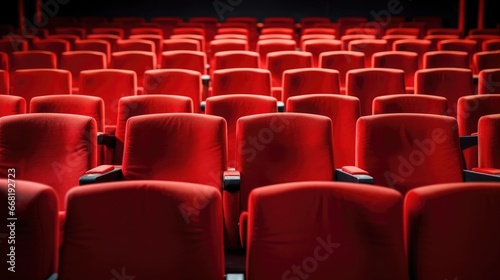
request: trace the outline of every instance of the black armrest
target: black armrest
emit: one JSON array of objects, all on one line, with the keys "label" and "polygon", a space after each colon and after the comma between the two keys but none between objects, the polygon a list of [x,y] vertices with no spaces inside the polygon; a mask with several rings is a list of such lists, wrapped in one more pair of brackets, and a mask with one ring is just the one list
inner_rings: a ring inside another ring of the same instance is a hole
[{"label": "black armrest", "polygon": [[476,135],[472,136],[461,136],[460,139],[460,144],[461,150],[464,150],[471,147],[479,145],[478,144],[478,136]]},{"label": "black armrest", "polygon": [[91,184],[108,182],[119,181],[122,179],[122,169],[120,168],[115,168],[110,171],[104,172],[92,172],[92,170],[89,171],[79,179],[79,184],[82,185],[86,185]]},{"label": "black armrest", "polygon": [[116,138],[115,136],[104,133],[98,133],[97,137],[97,141],[98,145],[103,145],[109,148],[115,148]]},{"label": "black armrest", "polygon": [[205,112],[206,102],[207,101],[202,101],[200,104],[200,108],[201,112]]},{"label": "black armrest", "polygon": [[473,171],[468,170],[464,170],[464,181],[467,182],[500,182],[500,175],[497,175],[484,173]]},{"label": "black armrest", "polygon": [[342,182],[360,183],[363,184],[374,184],[373,176],[372,178],[371,176],[364,174],[352,174],[341,169],[337,169],[335,175],[335,181]]},{"label": "black armrest", "polygon": [[284,112],[285,110],[285,106],[284,102],[280,101],[277,102],[278,112]]},{"label": "black armrest", "polygon": [[240,190],[240,175],[238,171],[235,171],[231,170],[229,171],[225,171],[223,177],[223,190],[230,192],[236,192]]},{"label": "black armrest", "polygon": [[201,76],[203,86],[207,86],[208,87],[210,83],[211,78],[210,77],[209,75],[202,75],[202,78]]}]

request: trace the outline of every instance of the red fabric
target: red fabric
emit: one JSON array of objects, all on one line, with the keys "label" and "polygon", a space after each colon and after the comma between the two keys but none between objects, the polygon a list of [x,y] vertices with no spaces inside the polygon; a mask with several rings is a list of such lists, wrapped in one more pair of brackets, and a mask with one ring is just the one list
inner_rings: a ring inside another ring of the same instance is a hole
[{"label": "red fabric", "polygon": [[[154,34],[143,33],[145,34],[130,35],[129,38],[132,39],[146,40],[154,43],[155,48],[156,52],[157,61],[158,65],[161,65],[161,55],[163,51],[163,36],[161,35],[155,35],[153,30],[157,30],[159,32],[163,33],[161,29],[157,28],[132,28],[130,33],[138,32],[138,30],[144,30],[144,32],[150,32]],[[151,30],[152,31],[147,31],[147,30]]]},{"label": "red fabric", "polygon": [[104,100],[105,108],[105,125],[116,125],[119,99],[125,96],[131,96],[136,95],[137,89],[136,73],[129,70],[105,69],[99,70],[85,70],[80,73],[80,81],[79,94],[96,96],[100,97]]},{"label": "red fabric", "polygon": [[403,225],[402,213],[403,199],[401,195],[393,190],[373,186],[344,183],[322,182],[302,182],[276,185],[257,189],[250,196],[248,216],[247,272],[246,279],[252,280],[263,279],[355,279],[374,280],[383,279],[408,280],[407,261],[404,250]]},{"label": "red fabric", "polygon": [[8,54],[4,52],[0,52],[0,71],[5,70],[9,71],[9,59]]},{"label": "red fabric", "polygon": [[[348,46],[351,41],[359,40],[363,40],[367,39],[369,40],[376,39],[376,36],[374,35],[360,34],[352,34],[350,35],[344,35],[340,37],[341,39],[343,50],[347,51],[349,48]],[[341,35],[340,33],[339,36]]]},{"label": "red fabric", "polygon": [[277,100],[272,97],[253,95],[246,95],[235,94],[231,95],[227,95],[210,97],[206,100],[205,114],[214,115],[222,117],[227,121],[228,142],[228,167],[235,167],[235,152],[236,130],[236,124],[239,118],[244,116],[268,113],[273,113],[277,112]]},{"label": "red fabric", "polygon": [[423,68],[423,55],[427,52],[431,51],[431,41],[427,40],[417,39],[409,39],[405,40],[399,40],[394,42],[393,45],[393,50],[396,51],[405,51],[414,52],[418,54],[419,64],[419,69]]},{"label": "red fabric", "polygon": [[495,51],[500,50],[500,39],[491,39],[483,42],[482,46],[482,50],[485,51]]},{"label": "red fabric", "polygon": [[[66,41],[68,42],[70,47],[68,50],[69,51],[73,49],[74,49],[75,42],[80,40],[82,38],[78,36],[70,34],[57,34],[53,35],[49,35],[44,38],[47,39],[57,39],[61,40]],[[60,59],[60,56],[59,57]]]},{"label": "red fabric", "polygon": [[0,70],[0,94],[3,95],[8,95],[10,92],[10,83],[9,72],[5,70]]},{"label": "red fabric", "polygon": [[297,96],[289,98],[286,104],[286,108],[287,112],[309,113],[322,115],[330,118],[332,122],[332,128],[333,150],[334,164],[335,168],[340,168],[347,165],[354,165],[355,129],[357,120],[360,116],[360,103],[358,98],[348,96],[336,95],[315,94],[313,95]]},{"label": "red fabric", "polygon": [[470,69],[448,68],[437,68],[433,69],[424,69],[417,71],[415,78],[415,94],[425,94],[445,97],[448,101],[449,107],[449,115],[453,117],[457,117],[457,102],[460,97],[468,95],[474,95],[474,89],[472,76],[472,72]]},{"label": "red fabric", "polygon": [[247,239],[248,223],[248,212],[242,212],[239,221],[239,227],[241,246],[242,248],[246,248]]},{"label": "red fabric", "polygon": [[274,52],[267,55],[266,65],[270,72],[271,72],[272,84],[273,87],[282,87],[282,80],[284,71],[291,69],[302,68],[307,68],[312,67],[312,54],[307,52],[289,51],[281,51],[279,52]]},{"label": "red fabric", "polygon": [[161,35],[163,38],[163,32],[161,28],[155,28],[138,27],[134,28],[131,28],[130,33],[130,38],[132,38],[132,36],[139,35]]},{"label": "red fabric", "polygon": [[223,173],[226,168],[226,123],[223,118],[205,115],[181,113],[170,113],[168,114],[160,114],[137,116],[129,119],[126,130],[122,170],[124,180],[152,179],[157,180],[170,180],[206,184],[221,190]]},{"label": "red fabric", "polygon": [[405,74],[405,83],[406,91],[413,94],[414,81],[414,77],[415,73],[418,69],[418,56],[415,52],[395,51],[388,51],[386,52],[381,52],[373,54],[371,63],[372,67],[379,68],[390,68],[403,70]]},{"label": "red fabric", "polygon": [[144,76],[144,72],[148,70],[155,69],[157,64],[156,61],[156,57],[155,53],[151,52],[139,51],[123,51],[119,52],[116,52],[112,54],[110,65],[110,68],[128,70],[135,71],[137,78],[137,87],[143,87]]},{"label": "red fabric", "polygon": [[96,124],[94,119],[82,116],[65,114],[27,114],[21,115],[8,116],[0,118],[0,177],[7,177],[7,169],[16,168],[16,177],[49,185],[55,189],[59,198],[59,210],[64,210],[64,197],[69,189],[78,185],[79,179],[86,171],[97,165],[96,140]]},{"label": "red fabric", "polygon": [[448,103],[446,98],[438,96],[405,94],[400,95],[377,96],[373,101],[373,114],[402,113],[418,113],[442,115],[447,115],[448,111]]},{"label": "red fabric", "polygon": [[423,38],[426,40],[432,41],[431,42],[431,51],[435,51],[438,50],[438,45],[440,41],[454,39],[458,39],[461,37],[458,35],[452,35],[444,34],[440,34],[438,35],[428,35]]},{"label": "red fabric", "polygon": [[26,113],[26,102],[24,98],[18,96],[0,95],[0,117],[11,115],[19,114],[23,114]]},{"label": "red fabric", "polygon": [[307,94],[319,94],[323,93],[330,94],[340,94],[340,80],[338,71],[330,69],[306,68],[296,69],[286,70],[283,74],[283,91],[281,100],[285,102],[289,97]]},{"label": "red fabric", "polygon": [[232,68],[259,68],[259,64],[260,62],[258,53],[250,51],[224,51],[216,54],[214,59],[213,70],[227,69]]},{"label": "red fabric", "polygon": [[268,40],[262,40],[258,41],[257,45],[257,49],[256,49],[260,56],[260,64],[261,68],[267,68],[267,64],[266,61],[268,53],[279,51],[294,51],[297,47],[295,40],[277,39],[270,39]]},{"label": "red fabric", "polygon": [[439,42],[438,45],[438,50],[442,50],[463,51],[469,53],[470,63],[471,61],[470,66],[472,66],[472,60],[474,53],[478,51],[478,46],[477,42],[473,40],[459,39],[450,39],[448,40],[444,40]]},{"label": "red fabric", "polygon": [[374,179],[375,185],[387,186],[397,190],[404,194],[411,189],[418,187],[436,183],[461,182],[463,179],[460,144],[459,142],[457,124],[454,118],[443,116],[419,114],[385,114],[360,118],[357,123],[356,158],[356,166],[367,171]]},{"label": "red fabric", "polygon": [[500,169],[500,159],[498,156],[500,149],[500,114],[494,114],[481,117],[479,121],[478,128],[478,138],[479,160],[479,167],[484,168],[495,168]]},{"label": "red fabric", "polygon": [[142,96],[138,96],[124,97],[120,99],[118,107],[118,121],[115,133],[116,140],[114,150],[113,163],[118,165],[122,163],[123,152],[126,130],[126,125],[129,118],[140,115],[166,113],[193,113],[193,103],[190,98],[182,96],[166,95],[144,95]]},{"label": "red fabric", "polygon": [[304,41],[302,44],[302,50],[312,53],[313,57],[313,67],[319,67],[320,62],[319,58],[320,58],[321,53],[332,51],[340,51],[342,47],[342,43],[338,40],[335,40],[331,39],[315,39]]},{"label": "red fabric", "polygon": [[167,39],[163,41],[163,51],[169,51],[186,50],[197,51],[201,51],[200,43],[196,40],[190,39]]},{"label": "red fabric", "polygon": [[413,35],[385,35],[381,38],[387,41],[387,45],[389,50],[393,50],[393,46],[394,42],[400,40],[413,39],[417,39],[417,36]]},{"label": "red fabric", "polygon": [[206,52],[205,41],[205,37],[201,35],[191,34],[179,34],[175,35],[171,35],[170,38],[171,39],[190,39],[195,40],[199,43],[201,52],[204,53]]},{"label": "red fabric", "polygon": [[411,35],[415,36],[420,37],[421,33],[421,31],[419,28],[405,27],[402,27],[398,28],[390,28],[385,31],[385,34],[388,35]]},{"label": "red fabric", "polygon": [[346,94],[350,96],[354,96],[359,98],[361,103],[361,116],[370,115],[372,111],[372,103],[374,98],[380,96],[394,94],[405,94],[405,82],[404,84],[405,75],[403,70],[382,68],[367,68],[365,69],[359,69],[351,70],[347,73],[346,84]]},{"label": "red fabric", "polygon": [[500,70],[498,69],[487,69],[489,70],[484,70],[479,73],[478,82],[478,93],[481,94],[500,94]]},{"label": "red fabric", "polygon": [[386,40],[370,39],[355,40],[348,43],[348,50],[353,51],[363,52],[365,55],[365,66],[369,68],[372,64],[372,57],[374,53],[387,51],[388,49]]},{"label": "red fabric", "polygon": [[473,171],[481,173],[483,173],[495,175],[500,175],[500,169],[492,168],[473,168]]},{"label": "red fabric", "polygon": [[70,51],[71,47],[70,43],[66,40],[58,39],[39,39],[41,40],[36,40],[32,42],[32,49],[35,50],[46,51],[54,53],[57,57],[57,61],[60,61],[61,57],[61,54],[64,52]]},{"label": "red fabric", "polygon": [[68,35],[73,35],[77,36],[81,39],[84,39],[86,36],[86,30],[85,28],[71,27],[56,27],[54,30],[55,34]]},{"label": "red fabric", "polygon": [[457,28],[431,28],[427,30],[427,35],[454,35],[458,40],[458,37],[462,36],[462,32]]},{"label": "red fabric", "polygon": [[89,51],[74,51],[70,52],[66,52],[62,54],[60,65],[60,68],[70,71],[72,75],[73,83],[76,86],[80,84],[79,79],[81,71],[86,70],[99,69],[103,69],[107,68],[107,59],[105,54],[101,52]]},{"label": "red fabric", "polygon": [[500,50],[496,50],[498,51],[479,52],[473,55],[473,69],[475,74],[477,74],[481,71],[487,69],[491,69],[500,68]]},{"label": "red fabric", "polygon": [[472,35],[469,35],[464,38],[467,40],[477,41],[477,51],[482,51],[481,49],[483,42],[493,39],[500,39],[500,35],[484,34],[476,34]]},{"label": "red fabric", "polygon": [[207,57],[204,52],[192,51],[167,51],[163,52],[162,57],[162,68],[167,69],[183,69],[196,71],[203,75],[206,74]]},{"label": "red fabric", "polygon": [[253,94],[269,96],[271,95],[271,75],[270,71],[262,69],[242,68],[234,68],[236,69],[214,70],[212,86],[213,87],[212,96],[231,94]]},{"label": "red fabric", "polygon": [[[476,132],[478,132],[478,123],[481,117],[487,115],[500,113],[500,96],[494,95],[477,95],[473,96],[465,96],[460,98],[458,102],[458,113],[457,117],[459,132],[459,136],[466,136],[471,135]],[[478,166],[478,152],[477,147],[472,147],[464,150],[464,155],[467,169],[471,169]]]},{"label": "red fabric", "polygon": [[87,116],[94,118],[97,124],[97,131],[102,132],[104,131],[104,103],[102,99],[98,97],[75,95],[54,95],[50,96],[41,96],[33,98],[30,103],[30,113],[56,113],[75,114]]},{"label": "red fabric", "polygon": [[427,69],[430,68],[444,68],[448,67],[457,68],[462,68],[469,69],[470,63],[469,54],[465,52],[457,51],[435,51],[431,52],[424,53],[423,64],[423,68]]},{"label": "red fabric", "polygon": [[57,68],[57,58],[55,54],[50,52],[44,51],[24,51],[18,52],[13,53],[11,57],[10,70],[12,73],[17,70],[24,69],[53,69]]},{"label": "red fabric", "polygon": [[364,54],[359,52],[345,51],[334,51],[332,52],[325,52],[320,55],[320,63],[319,67],[323,68],[332,69],[339,71],[340,78],[340,82],[341,90],[343,89],[345,92],[346,80],[346,75],[348,71],[353,69],[364,68]]},{"label": "red fabric", "polygon": [[91,33],[88,37],[92,35],[111,35],[117,36],[120,38],[118,39],[123,39],[125,37],[123,28],[109,27],[99,27],[97,28],[93,28],[91,31],[92,34]]},{"label": "red fabric", "polygon": [[210,61],[211,71],[213,71],[215,67],[215,59],[214,57],[216,53],[224,51],[248,51],[249,49],[248,40],[232,39],[220,39],[218,40],[214,40],[210,42]]},{"label": "red fabric", "polygon": [[28,104],[33,97],[46,95],[65,94],[70,94],[72,86],[71,79],[71,74],[68,70],[45,69],[36,69],[30,70],[17,70],[13,74],[11,94],[14,95],[24,97]]},{"label": "red fabric", "polygon": [[353,175],[369,175],[368,172],[355,166],[343,166],[342,169],[342,171],[346,172]]},{"label": "red fabric", "polygon": [[[12,55],[13,52],[26,51],[28,50],[28,42],[24,40],[22,41],[16,40],[12,40],[8,38],[4,38],[6,39],[0,39],[0,52],[4,52],[10,55]],[[14,44],[12,43],[15,42]]]},{"label": "red fabric", "polygon": [[83,280],[101,278],[119,278],[126,275],[140,279],[160,279],[166,277],[173,279],[204,279],[219,280],[224,278],[224,267],[221,194],[213,188],[201,185],[176,182],[146,181],[136,181],[102,184],[73,190],[68,196],[67,201],[68,209],[59,272],[60,279],[68,279]]},{"label": "red fabric", "polygon": [[110,59],[111,49],[111,44],[107,41],[100,39],[90,39],[86,40],[82,40],[75,42],[75,51],[92,51],[104,53],[106,55],[106,59],[109,60]]},{"label": "red fabric", "polygon": [[500,185],[496,183],[463,183],[457,184],[434,185],[413,190],[406,195],[404,212],[407,252],[409,257],[410,273],[415,280],[434,279],[500,279],[500,271],[496,260],[500,259],[500,241],[498,237],[500,233],[500,206],[497,202],[500,198]]},{"label": "red fabric", "polygon": [[[8,197],[9,192],[7,179],[0,179],[0,207],[5,210],[0,212],[0,217],[3,221],[3,225],[0,229],[0,236],[2,236],[2,242],[0,242],[0,260],[2,264],[2,269],[0,272],[0,278],[5,279],[19,280],[32,279],[46,279],[56,272],[57,267],[58,243],[58,223],[57,196],[53,189],[49,186],[31,182],[19,180],[21,174],[13,173],[17,176],[9,178],[15,181],[15,197],[15,213],[16,221],[8,221],[7,219],[13,217],[8,214],[9,201]],[[15,245],[15,273],[6,269],[11,266],[8,262],[10,259],[10,247]],[[7,227],[11,222],[15,223],[15,239],[8,238],[10,236],[14,236],[9,227]],[[15,244],[10,241],[15,240]]]},{"label": "red fabric", "polygon": [[111,171],[114,170],[115,166],[113,165],[100,165],[100,166],[93,168],[92,169],[87,171],[85,174],[103,174]]},{"label": "red fabric", "polygon": [[136,51],[151,52],[156,53],[156,48],[154,42],[148,40],[134,39],[127,39],[125,40],[121,40],[117,41],[116,48],[116,52],[131,51]]},{"label": "red fabric", "polygon": [[[336,48],[329,51],[341,50],[342,48],[342,44],[340,40],[336,40],[334,39],[336,38],[334,34],[336,30],[330,29],[318,28],[321,30],[320,32],[324,30],[328,31],[333,34],[321,34],[315,33],[309,29],[304,30],[301,32],[308,32],[308,34],[302,35],[300,37],[300,49],[306,52],[304,43],[307,41],[312,40],[326,40],[325,43],[333,43],[334,45],[338,44],[338,49]],[[335,40],[335,41],[334,42],[330,42],[330,40]],[[318,55],[319,57],[319,52]]]},{"label": "red fabric", "polygon": [[194,112],[200,113],[200,106],[202,90],[201,78],[201,74],[195,71],[180,69],[160,69],[156,70],[149,70],[144,73],[144,94],[157,94],[176,95],[188,97],[192,100]]},{"label": "red fabric", "polygon": [[[89,34],[87,37],[87,39],[92,39],[96,40],[105,41],[109,43],[110,45],[111,51],[113,51],[115,50],[117,41],[121,39],[118,35],[106,34],[97,34],[93,33],[95,34]],[[110,54],[109,53],[108,58],[110,58]]]}]

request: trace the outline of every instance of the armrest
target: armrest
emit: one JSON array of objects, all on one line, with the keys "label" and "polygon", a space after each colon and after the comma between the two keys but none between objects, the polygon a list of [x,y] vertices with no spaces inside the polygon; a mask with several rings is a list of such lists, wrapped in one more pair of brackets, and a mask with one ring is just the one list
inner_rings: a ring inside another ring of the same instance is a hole
[{"label": "armrest", "polygon": [[346,166],[341,169],[337,169],[335,175],[335,181],[344,182],[360,183],[365,184],[374,184],[374,182],[373,177],[369,176],[368,172],[357,167],[353,166]]},{"label": "armrest", "polygon": [[240,190],[240,173],[237,171],[233,170],[229,170],[224,172],[223,177],[223,190],[230,192],[236,192]]},{"label": "armrest", "polygon": [[205,112],[206,105],[206,101],[202,101],[200,104],[200,108],[201,112]]},{"label": "armrest", "polygon": [[467,182],[500,182],[500,175],[496,174],[491,174],[479,172],[476,172],[483,169],[475,169],[474,171],[466,170],[462,171],[464,172],[464,181]]},{"label": "armrest", "polygon": [[205,86],[209,86],[210,82],[211,79],[209,75],[202,75],[201,80],[202,78],[202,84]]},{"label": "armrest", "polygon": [[242,273],[227,273],[226,276],[226,280],[244,280],[245,278],[244,274]]},{"label": "armrest", "polygon": [[116,141],[116,137],[112,135],[105,133],[98,133],[97,136],[97,141],[98,145],[104,145],[109,148],[114,148],[115,146]]},{"label": "armrest", "polygon": [[470,136],[461,136],[460,139],[460,144],[461,150],[464,150],[471,147],[479,145],[478,144],[478,136],[476,135],[472,135]]},{"label": "armrest", "polygon": [[278,112],[284,112],[285,110],[285,106],[284,102],[280,101],[277,102]]},{"label": "armrest", "polygon": [[112,165],[102,165],[97,167],[86,172],[79,180],[79,185],[85,185],[99,183],[107,182],[120,181],[122,177],[122,172],[121,168],[116,168]]},{"label": "armrest", "polygon": [[55,273],[48,277],[47,280],[57,280],[58,279],[58,275],[59,274]]},{"label": "armrest", "polygon": [[248,226],[248,212],[244,211],[246,212],[241,213],[239,220],[240,241],[241,243],[242,248],[246,248],[247,234]]}]

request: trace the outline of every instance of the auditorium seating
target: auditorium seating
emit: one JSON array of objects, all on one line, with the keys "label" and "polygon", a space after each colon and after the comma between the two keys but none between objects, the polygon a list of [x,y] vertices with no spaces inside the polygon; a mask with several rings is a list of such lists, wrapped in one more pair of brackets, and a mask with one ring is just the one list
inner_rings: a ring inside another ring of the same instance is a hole
[{"label": "auditorium seating", "polygon": [[2,95],[6,95],[10,93],[10,76],[8,71],[4,70],[0,70],[0,94]]},{"label": "auditorium seating", "polygon": [[[8,173],[14,175],[6,179],[0,179],[0,205],[4,210],[0,216],[4,223],[0,230],[0,235],[3,239],[0,243],[0,251],[5,252],[0,255],[3,268],[0,274],[1,279],[22,280],[27,279],[49,279],[57,270],[58,242],[58,199],[55,190],[50,186],[18,179],[22,178],[18,170]],[[8,215],[8,209],[14,209],[15,215]],[[9,221],[10,218],[16,218],[17,220]],[[14,205],[9,202],[15,201]],[[14,223],[13,227],[9,226]]]},{"label": "auditorium seating", "polygon": [[136,72],[138,91],[140,93],[142,93],[144,89],[143,88],[144,72],[148,70],[155,69],[157,64],[156,61],[156,55],[154,52],[134,51],[113,52],[110,63],[110,68],[116,69],[129,70]]},{"label": "auditorium seating", "polygon": [[458,35],[428,35],[423,38],[426,40],[432,41],[431,42],[431,51],[435,51],[438,50],[438,45],[440,41],[454,39],[458,39],[461,37]]},{"label": "auditorium seating", "polygon": [[100,52],[90,51],[73,51],[63,53],[61,57],[60,69],[64,69],[70,71],[72,75],[73,91],[77,88],[80,83],[80,72],[85,70],[102,69],[107,69],[107,59],[105,54]]},{"label": "auditorium seating", "polygon": [[233,68],[259,68],[260,58],[258,52],[248,51],[223,51],[215,54],[214,58],[214,62],[212,66],[213,70],[217,70]]},{"label": "auditorium seating", "polygon": [[413,279],[419,280],[428,279],[466,279],[470,278],[483,279],[494,279],[500,277],[500,271],[494,261],[498,256],[499,241],[496,237],[500,232],[498,204],[493,202],[500,198],[500,185],[496,183],[456,183],[452,184],[433,185],[412,190],[406,195],[404,208],[405,236],[409,261],[409,272]]},{"label": "auditorium seating", "polygon": [[23,51],[21,52],[15,52],[11,54],[10,71],[13,72],[17,70],[26,69],[53,69],[57,68],[57,58],[55,54],[51,52],[43,51]]},{"label": "auditorium seating", "polygon": [[55,54],[57,58],[57,61],[60,61],[62,53],[65,52],[70,51],[71,49],[70,43],[68,41],[60,39],[42,39],[34,41],[33,42],[33,50],[46,51],[51,52]]},{"label": "auditorium seating", "polygon": [[495,114],[487,115],[480,118],[478,124],[478,138],[479,160],[479,167],[481,171],[490,173],[498,175],[500,168],[500,161],[497,156],[499,147],[498,142],[499,137],[500,119],[500,115],[495,112]]},{"label": "auditorium seating", "polygon": [[4,52],[0,52],[0,70],[4,70],[9,71],[9,58],[8,54]]},{"label": "auditorium seating", "polygon": [[320,62],[319,67],[322,68],[333,69],[339,71],[341,92],[345,94],[347,71],[355,69],[364,68],[364,64],[365,62],[364,57],[364,53],[349,51],[335,51],[331,52],[325,52],[320,55]]},{"label": "auditorium seating", "polygon": [[[147,279],[153,279],[167,275],[176,279],[207,279],[216,280],[224,278],[224,267],[221,195],[219,191],[209,186],[176,182],[144,181],[133,181],[101,184],[75,189],[68,194],[68,211],[63,244],[61,251],[59,270],[59,279],[120,278],[124,275]],[[203,201],[202,208],[197,201]],[[155,230],[145,230],[152,227]],[[127,217],[122,219],[116,217]]]},{"label": "auditorium seating", "polygon": [[208,61],[207,56],[204,52],[194,51],[189,51],[184,50],[180,51],[167,51],[163,52],[162,57],[162,63],[161,68],[168,69],[183,69],[196,71],[203,75],[207,74],[207,70],[206,68]]},{"label": "auditorium seating", "polygon": [[446,98],[440,96],[405,94],[399,94],[395,95],[380,96],[373,99],[373,115],[395,113],[413,113],[426,114],[447,115],[448,111],[448,103]]},{"label": "auditorium seating", "polygon": [[38,96],[60,94],[70,94],[72,86],[71,79],[71,74],[68,70],[50,69],[27,69],[23,70],[18,70],[13,73],[11,88],[11,94],[25,98],[28,105],[33,97]]},{"label": "auditorium seating", "polygon": [[303,42],[301,49],[306,52],[310,52],[313,56],[313,67],[319,67],[320,62],[319,61],[320,55],[325,52],[336,51],[341,51],[341,41],[337,40],[329,39],[312,39]]},{"label": "auditorium seating", "polygon": [[500,50],[500,39],[489,39],[491,40],[487,40],[482,43],[482,50],[485,51],[496,51]]},{"label": "auditorium seating", "polygon": [[247,264],[246,279],[252,280],[261,279],[364,279],[368,280],[383,279],[408,279],[407,264],[403,234],[403,197],[394,190],[375,186],[363,186],[347,183],[317,182],[303,182],[274,185],[254,190],[250,196],[247,217],[248,221],[247,246]]},{"label": "auditorium seating", "polygon": [[304,68],[308,68],[312,67],[312,54],[307,52],[291,51],[280,51],[278,52],[274,52],[267,54],[266,64],[267,68],[271,72],[272,84],[272,95],[277,99],[281,101],[281,97],[283,84],[283,73],[287,70],[291,69]]},{"label": "auditorium seating", "polygon": [[189,39],[198,41],[200,45],[200,49],[202,52],[206,52],[206,44],[205,37],[201,35],[191,34],[178,34],[170,36],[170,39]]},{"label": "auditorium seating", "polygon": [[423,55],[427,52],[431,51],[431,45],[432,45],[431,41],[427,40],[417,39],[409,39],[405,40],[399,40],[394,42],[393,45],[393,50],[396,51],[405,51],[414,52],[418,54],[419,64],[419,69],[423,69]]},{"label": "auditorium seating", "polygon": [[213,89],[211,93],[214,96],[230,94],[253,94],[271,96],[271,75],[270,70],[249,68],[236,68],[232,69],[218,70],[213,72],[213,81],[212,83]]},{"label": "auditorium seating", "polygon": [[470,65],[470,61],[469,54],[465,52],[459,51],[432,51],[424,54],[423,61],[423,69],[436,68],[462,68],[469,69]]},{"label": "auditorium seating", "polygon": [[151,52],[156,53],[156,50],[154,42],[148,40],[136,39],[127,39],[125,40],[118,40],[116,44],[115,50],[116,52],[131,51],[138,51]]},{"label": "auditorium seating", "polygon": [[346,83],[346,95],[353,96],[359,98],[361,106],[361,116],[371,115],[372,111],[372,103],[374,98],[382,95],[399,94],[403,94],[406,92],[404,83],[405,77],[404,70],[383,68],[368,68],[364,69],[355,69],[347,72]]},{"label": "auditorium seating", "polygon": [[474,54],[473,59],[473,68],[474,74],[478,74],[481,70],[500,68],[500,51],[490,51],[486,52],[478,52]]},{"label": "auditorium seating", "polygon": [[100,40],[108,42],[110,45],[111,51],[115,51],[117,42],[122,39],[118,35],[106,34],[89,34],[87,37],[87,39],[94,40]]},{"label": "auditorium seating", "polygon": [[163,51],[169,51],[184,50],[197,51],[201,51],[201,47],[199,41],[191,39],[167,39],[163,41]]},{"label": "auditorium seating", "polygon": [[414,77],[415,73],[418,69],[418,54],[413,52],[399,51],[388,51],[386,52],[380,52],[373,54],[371,64],[372,67],[377,68],[390,68],[403,70],[405,74],[405,81],[406,93],[414,93]]},{"label": "auditorium seating", "polygon": [[86,40],[81,40],[76,42],[75,45],[75,51],[87,51],[100,52],[104,54],[106,58],[106,66],[109,61],[111,53],[111,45],[108,41],[97,39],[88,39]]},{"label": "auditorium seating", "polygon": [[261,68],[267,68],[266,59],[268,53],[279,51],[294,51],[297,47],[295,40],[273,39],[268,40],[259,40],[257,43],[257,52],[259,53],[261,62],[260,61]]},{"label": "auditorium seating", "polygon": [[24,98],[22,97],[17,96],[13,96],[1,94],[0,97],[0,117],[11,115],[22,114],[26,113],[26,102]]},{"label": "auditorium seating", "polygon": [[500,69],[487,69],[489,70],[484,70],[479,72],[478,79],[478,93],[481,94],[500,94]]},{"label": "auditorium seating", "polygon": [[366,39],[364,40],[356,40],[349,42],[348,47],[348,51],[356,51],[361,52],[365,54],[365,67],[369,67],[372,61],[372,57],[375,53],[387,51],[387,41],[383,40],[373,39]]},{"label": "auditorium seating", "polygon": [[340,94],[340,83],[339,72],[331,69],[311,68],[301,68],[297,69],[292,69],[284,71],[282,76],[283,78],[283,89],[281,99],[284,103],[290,97],[299,95],[314,94],[319,94],[323,93],[328,94]]}]

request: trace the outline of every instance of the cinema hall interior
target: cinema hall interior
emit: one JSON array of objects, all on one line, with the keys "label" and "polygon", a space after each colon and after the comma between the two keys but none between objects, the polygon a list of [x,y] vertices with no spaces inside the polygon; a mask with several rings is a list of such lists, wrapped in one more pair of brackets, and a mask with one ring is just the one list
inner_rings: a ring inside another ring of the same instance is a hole
[{"label": "cinema hall interior", "polygon": [[500,280],[500,2],[493,0],[150,0],[8,0],[0,3],[0,280]]}]

